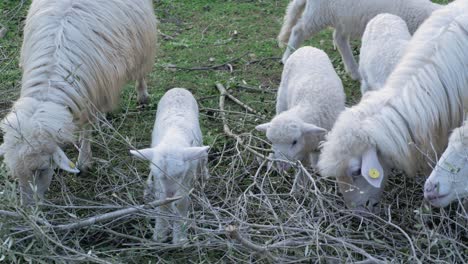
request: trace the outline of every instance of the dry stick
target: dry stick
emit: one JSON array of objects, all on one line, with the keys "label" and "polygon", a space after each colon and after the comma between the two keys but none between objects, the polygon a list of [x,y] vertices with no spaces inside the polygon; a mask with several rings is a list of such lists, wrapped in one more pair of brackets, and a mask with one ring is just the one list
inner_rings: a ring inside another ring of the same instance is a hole
[{"label": "dry stick", "polygon": [[218,83],[215,84],[221,95],[222,96],[226,96],[230,98],[233,101],[244,108],[248,111],[257,115],[258,115],[264,119],[266,118],[266,117],[249,106],[242,102],[238,99],[229,93],[227,91],[222,84]]},{"label": "dry stick", "polygon": [[97,223],[106,221],[114,219],[123,216],[131,214],[150,207],[156,207],[168,204],[178,200],[183,197],[179,196],[178,197],[170,198],[163,200],[159,200],[148,203],[148,204],[136,206],[115,211],[96,216],[91,217],[74,223],[52,226],[53,229],[58,230],[70,230],[90,226]]},{"label": "dry stick", "polygon": [[232,63],[239,60],[249,54],[247,52],[245,53],[239,57],[232,59],[224,63],[216,65],[208,66],[193,67],[191,68],[182,67],[170,65],[167,66],[167,68],[177,69],[184,70],[192,71],[201,70],[215,70],[221,68],[228,67],[231,72],[233,71],[232,67],[231,63]]},{"label": "dry stick", "polygon": [[268,247],[262,246],[257,245],[241,236],[238,230],[235,226],[230,225],[228,226],[227,226],[225,230],[227,234],[227,236],[231,238],[232,239],[237,240],[240,244],[249,249],[258,253],[264,254],[270,259],[274,261],[272,262],[278,262],[278,259],[272,255],[268,249]]},{"label": "dry stick", "polygon": [[225,103],[226,91],[223,86],[216,82],[216,86],[220,92],[221,93],[219,101],[219,107],[221,111],[220,113],[223,125],[223,129],[225,133],[229,136],[235,138],[238,143],[242,145],[248,150],[255,155],[264,159],[268,159],[268,157],[256,151],[246,144],[244,143],[243,139],[239,136],[233,133],[227,124],[226,114],[225,111],[224,107]]}]

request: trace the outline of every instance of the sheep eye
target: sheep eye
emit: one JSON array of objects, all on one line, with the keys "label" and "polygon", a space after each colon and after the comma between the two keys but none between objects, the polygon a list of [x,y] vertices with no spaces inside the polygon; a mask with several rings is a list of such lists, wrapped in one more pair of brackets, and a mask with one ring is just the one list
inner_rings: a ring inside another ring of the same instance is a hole
[{"label": "sheep eye", "polygon": [[355,170],[354,169],[351,173],[351,176],[356,177],[361,175],[361,169],[360,168]]},{"label": "sheep eye", "polygon": [[297,140],[294,140],[292,143],[293,146],[297,144]]}]

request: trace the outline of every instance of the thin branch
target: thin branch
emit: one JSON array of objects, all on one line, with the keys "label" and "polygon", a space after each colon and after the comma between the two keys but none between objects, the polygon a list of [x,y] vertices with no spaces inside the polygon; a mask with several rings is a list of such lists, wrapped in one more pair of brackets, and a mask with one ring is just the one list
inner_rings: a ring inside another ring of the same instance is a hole
[{"label": "thin branch", "polygon": [[215,84],[218,90],[221,94],[221,96],[226,96],[228,97],[237,104],[244,108],[248,111],[257,115],[258,115],[264,119],[266,118],[266,116],[260,113],[244,103],[229,93],[221,83],[217,83]]},{"label": "thin branch", "polygon": [[166,66],[167,68],[183,70],[191,71],[195,71],[200,70],[200,71],[209,70],[226,70],[226,67],[231,73],[233,70],[233,68],[231,64],[241,59],[250,53],[248,52],[245,53],[239,57],[234,58],[225,62],[221,64],[208,66],[201,66],[189,68],[171,65]]},{"label": "thin branch", "polygon": [[228,225],[225,230],[228,237],[232,239],[237,241],[246,248],[251,250],[257,253],[263,254],[274,262],[278,262],[278,259],[274,256],[271,253],[268,248],[268,247],[264,246],[260,246],[242,237],[238,230],[235,226],[232,225]]},{"label": "thin branch", "polygon": [[156,207],[168,204],[178,200],[183,197],[177,196],[179,197],[170,198],[163,200],[159,200],[143,205],[135,206],[99,215],[84,219],[74,223],[58,225],[56,226],[52,226],[53,229],[58,230],[69,230],[81,228],[88,226],[94,225],[94,224],[111,220],[120,217],[131,214],[150,207]]}]

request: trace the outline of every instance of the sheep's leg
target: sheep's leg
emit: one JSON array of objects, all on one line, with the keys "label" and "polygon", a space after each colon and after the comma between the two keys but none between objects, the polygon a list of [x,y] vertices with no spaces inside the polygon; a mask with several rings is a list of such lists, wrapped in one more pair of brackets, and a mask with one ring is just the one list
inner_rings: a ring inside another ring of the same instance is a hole
[{"label": "sheep's leg", "polygon": [[31,183],[28,179],[28,177],[21,177],[20,175],[19,179],[19,183],[21,198],[22,205],[29,205],[33,204],[34,201],[33,196],[33,191],[31,187]]},{"label": "sheep's leg", "polygon": [[[171,231],[171,226],[170,222],[168,218],[172,215],[172,209],[173,204],[168,204],[156,208],[156,212],[158,216],[156,217],[155,222],[155,226],[154,230],[153,239],[158,242],[167,242]],[[165,192],[163,192],[161,180],[156,178],[152,179],[154,192],[154,198],[160,200],[168,198]]]},{"label": "sheep's leg", "polygon": [[80,173],[84,173],[84,174],[88,172],[92,165],[92,155],[90,138],[91,136],[91,132],[89,129],[85,129],[80,132],[80,141],[81,145],[80,147],[77,165],[79,170],[80,170]]},{"label": "sheep's leg", "polygon": [[153,175],[150,173],[146,182],[146,185],[144,191],[144,195],[143,197],[146,202],[151,202],[155,200],[156,200],[156,189],[155,182],[157,181],[153,181]]},{"label": "sheep's leg", "polygon": [[136,82],[135,87],[137,92],[137,96],[138,104],[140,105],[144,105],[148,104],[149,100],[149,95],[147,91],[147,86],[146,82],[144,78],[141,78]]},{"label": "sheep's leg", "polygon": [[204,181],[207,181],[210,177],[209,171],[208,168],[208,157],[203,157],[200,162],[202,177]]},{"label": "sheep's leg", "polygon": [[346,72],[350,75],[353,80],[360,80],[359,68],[357,63],[353,56],[349,41],[349,37],[343,33],[336,29],[333,34],[334,41],[336,44],[341,55],[345,68]]},{"label": "sheep's leg", "polygon": [[34,184],[36,185],[37,190],[37,194],[39,198],[43,199],[45,195],[45,193],[48,189],[52,181],[53,171],[51,170],[40,174],[36,176],[34,180]]},{"label": "sheep's leg", "polygon": [[288,58],[296,49],[300,47],[304,40],[319,32],[328,26],[328,21],[323,18],[323,14],[318,13],[314,12],[315,8],[306,8],[301,18],[298,22],[293,28],[289,40],[287,48],[283,55],[282,59],[282,63],[285,64]]},{"label": "sheep's leg", "polygon": [[173,243],[175,244],[182,243],[188,240],[187,237],[187,230],[189,226],[189,221],[185,220],[188,218],[188,211],[190,203],[190,198],[187,196],[174,203],[177,210],[179,219],[176,220],[174,224],[173,231]]}]

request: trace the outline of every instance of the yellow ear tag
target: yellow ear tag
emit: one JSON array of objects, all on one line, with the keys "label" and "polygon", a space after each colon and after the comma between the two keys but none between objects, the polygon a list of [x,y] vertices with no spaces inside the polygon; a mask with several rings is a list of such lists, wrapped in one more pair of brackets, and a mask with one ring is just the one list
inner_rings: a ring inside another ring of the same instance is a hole
[{"label": "yellow ear tag", "polygon": [[374,168],[371,168],[368,173],[370,178],[376,179],[380,177],[380,174],[378,170]]},{"label": "yellow ear tag", "polygon": [[68,163],[69,167],[71,167],[72,169],[76,168],[76,166],[73,162],[69,161],[69,165]]}]

